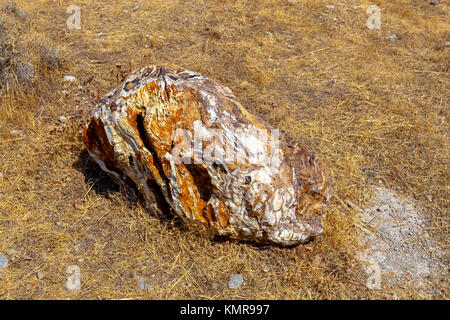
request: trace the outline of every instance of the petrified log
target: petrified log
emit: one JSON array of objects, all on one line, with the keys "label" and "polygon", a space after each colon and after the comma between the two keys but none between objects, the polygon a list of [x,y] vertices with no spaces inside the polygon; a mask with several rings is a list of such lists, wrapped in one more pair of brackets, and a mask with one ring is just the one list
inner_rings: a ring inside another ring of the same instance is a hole
[{"label": "petrified log", "polygon": [[307,241],[322,232],[321,221],[321,212],[329,197],[328,181],[321,166],[313,155],[298,145],[289,143],[287,137],[278,137],[278,132],[259,121],[244,109],[230,90],[197,73],[185,70],[176,71],[157,66],[150,66],[136,71],[127,78],[124,83],[101,99],[90,121],[83,131],[83,139],[92,158],[119,183],[135,186],[142,195],[149,210],[156,214],[162,214],[170,211],[182,218],[188,224],[197,223],[216,234],[233,238],[285,245],[293,245]]}]

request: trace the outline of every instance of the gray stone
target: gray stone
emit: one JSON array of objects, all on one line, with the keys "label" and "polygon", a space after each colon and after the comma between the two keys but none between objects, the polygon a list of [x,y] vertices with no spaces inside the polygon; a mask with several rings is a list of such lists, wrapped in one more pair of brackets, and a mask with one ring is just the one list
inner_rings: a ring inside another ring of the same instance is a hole
[{"label": "gray stone", "polygon": [[238,274],[236,274],[232,276],[229,281],[228,284],[229,289],[235,289],[241,286],[244,281],[243,278]]},{"label": "gray stone", "polygon": [[1,270],[7,267],[9,262],[8,258],[5,255],[1,254],[0,257],[0,270]]},{"label": "gray stone", "polygon": [[143,291],[148,291],[149,285],[145,280],[144,278],[140,277],[138,277],[139,289]]}]

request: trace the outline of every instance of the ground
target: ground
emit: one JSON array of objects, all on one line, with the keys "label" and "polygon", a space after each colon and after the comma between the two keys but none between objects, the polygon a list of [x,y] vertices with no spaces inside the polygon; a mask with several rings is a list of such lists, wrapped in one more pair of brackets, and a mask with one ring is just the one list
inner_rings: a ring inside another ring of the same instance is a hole
[{"label": "ground", "polygon": [[[9,299],[408,299],[449,298],[448,256],[449,106],[449,4],[444,2],[434,5],[426,1],[373,1],[257,0],[215,1],[197,0],[87,1],[17,0],[18,9],[6,1],[0,16],[1,63],[0,143],[0,253],[7,257],[9,265],[0,271],[0,299]],[[80,137],[80,128],[102,96],[118,85],[128,72],[150,64],[157,64],[197,71],[230,88],[248,110],[274,127],[284,130],[321,160],[332,182],[333,194],[326,216],[323,235],[306,244],[287,248],[227,240],[211,240],[189,230],[175,219],[158,219],[116,186],[89,158]],[[428,246],[423,248],[426,265],[440,265],[437,273],[421,274],[422,285],[399,278],[394,281],[381,272],[379,286],[373,284],[361,256],[381,251],[371,241],[378,230],[365,217],[376,214],[392,217],[386,210],[407,207],[405,221],[420,222],[417,234],[426,233]],[[66,286],[68,266],[79,266],[81,289],[70,291]],[[79,6],[81,14],[80,29],[69,30],[66,22],[70,15],[66,10],[71,5]],[[370,29],[366,23],[370,4],[380,7],[380,29]],[[228,280],[239,273],[245,281],[236,289],[228,289]],[[75,82],[64,81],[64,76],[75,76]],[[16,39],[14,46],[2,45]]]}]

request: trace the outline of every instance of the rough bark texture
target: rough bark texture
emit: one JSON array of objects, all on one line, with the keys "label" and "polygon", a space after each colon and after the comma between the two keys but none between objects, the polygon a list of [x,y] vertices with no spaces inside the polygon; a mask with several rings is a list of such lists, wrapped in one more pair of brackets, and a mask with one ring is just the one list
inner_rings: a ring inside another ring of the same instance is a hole
[{"label": "rough bark texture", "polygon": [[[328,181],[315,156],[296,144],[289,144],[285,136],[279,141],[272,133],[270,128],[257,120],[243,108],[229,89],[215,83],[202,75],[186,70],[175,71],[162,67],[150,66],[132,73],[123,84],[108,94],[100,101],[92,118],[84,130],[83,139],[90,154],[102,168],[120,183],[135,185],[144,198],[148,208],[152,213],[161,214],[170,211],[182,218],[187,223],[198,223],[215,234],[246,240],[284,245],[293,245],[307,241],[322,232],[321,223],[321,212],[329,197]],[[279,150],[266,156],[276,140],[279,144]]]}]

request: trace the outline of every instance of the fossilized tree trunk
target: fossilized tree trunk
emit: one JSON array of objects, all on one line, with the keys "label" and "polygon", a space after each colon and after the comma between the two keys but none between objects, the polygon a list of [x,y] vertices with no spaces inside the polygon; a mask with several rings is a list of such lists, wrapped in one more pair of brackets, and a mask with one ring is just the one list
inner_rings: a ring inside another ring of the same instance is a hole
[{"label": "fossilized tree trunk", "polygon": [[288,144],[285,138],[278,139],[277,132],[257,120],[243,108],[229,89],[215,83],[202,75],[186,70],[173,71],[164,67],[150,66],[134,72],[119,86],[100,101],[92,118],[84,130],[83,139],[90,154],[102,168],[120,183],[136,186],[150,211],[157,214],[172,211],[187,223],[198,223],[214,233],[235,238],[284,245],[292,245],[307,241],[321,232],[321,211],[329,196],[327,178],[315,157],[299,146]]}]

